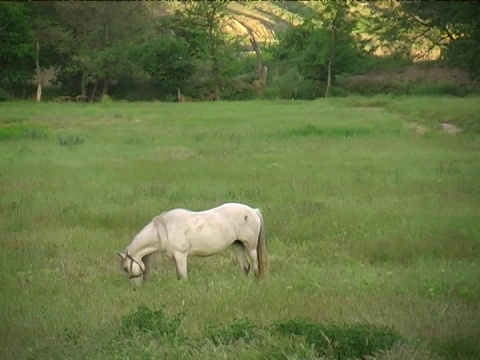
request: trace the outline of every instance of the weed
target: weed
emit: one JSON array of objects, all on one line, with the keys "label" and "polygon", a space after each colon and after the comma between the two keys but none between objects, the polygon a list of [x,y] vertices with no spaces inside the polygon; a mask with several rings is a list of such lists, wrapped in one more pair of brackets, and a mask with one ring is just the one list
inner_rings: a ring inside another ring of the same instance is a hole
[{"label": "weed", "polygon": [[42,140],[46,138],[47,137],[45,132],[39,129],[35,128],[32,128],[27,130],[22,133],[23,138],[33,140]]},{"label": "weed", "polygon": [[289,320],[276,323],[272,325],[272,330],[283,335],[292,335],[305,337],[308,343],[313,344],[319,356],[325,355],[334,357],[338,359],[355,358],[360,358],[369,355],[373,355],[376,351],[389,349],[397,342],[403,339],[391,329],[386,327],[377,327],[363,324],[343,326],[337,325],[324,325],[311,322],[307,320]]},{"label": "weed", "polygon": [[227,326],[222,328],[215,326],[211,325],[207,327],[207,333],[209,338],[216,344],[230,344],[236,342],[241,339],[246,342],[248,342],[256,338],[256,333],[259,329],[259,326],[255,324],[248,318],[238,319],[231,324]]},{"label": "weed", "polygon": [[83,144],[85,140],[84,138],[78,135],[59,135],[57,139],[59,145],[68,147],[70,149],[74,147],[75,146]]},{"label": "weed", "polygon": [[154,335],[169,339],[173,339],[179,336],[179,328],[182,316],[180,313],[170,319],[165,313],[163,308],[155,310],[150,309],[144,306],[140,306],[134,313],[123,318],[122,323],[123,333],[127,336],[132,336],[135,332],[146,333],[150,333]]},{"label": "weed", "polygon": [[31,140],[43,140],[48,137],[46,131],[40,128],[34,126],[26,125],[18,125],[12,126],[0,127],[0,140],[18,140],[22,139]]},{"label": "weed", "polygon": [[370,134],[374,131],[368,128],[356,127],[327,127],[323,128],[309,124],[305,125],[305,126],[287,131],[286,134],[288,136],[299,136],[303,137],[312,136],[335,137],[346,137],[346,138],[359,135],[362,136]]}]

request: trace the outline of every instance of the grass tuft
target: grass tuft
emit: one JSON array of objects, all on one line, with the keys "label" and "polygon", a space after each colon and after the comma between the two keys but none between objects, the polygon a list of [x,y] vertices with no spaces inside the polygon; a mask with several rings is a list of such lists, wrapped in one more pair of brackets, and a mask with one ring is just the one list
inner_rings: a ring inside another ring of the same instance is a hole
[{"label": "grass tuft", "polygon": [[387,327],[378,327],[362,324],[358,324],[345,326],[335,325],[324,325],[301,319],[296,319],[287,321],[277,322],[272,326],[273,330],[283,335],[292,335],[305,337],[306,341],[310,344],[314,346],[318,356],[328,356],[338,359],[361,358],[369,355],[373,355],[377,351],[390,349],[396,343],[403,340],[396,332]]},{"label": "grass tuft", "polygon": [[171,339],[178,337],[180,324],[182,316],[179,314],[170,319],[165,313],[163,308],[153,310],[141,305],[135,312],[125,317],[122,322],[123,333],[127,336],[131,336],[136,333],[150,333],[155,336]]},{"label": "grass tuft", "polygon": [[48,134],[45,130],[35,126],[29,125],[16,125],[12,126],[0,127],[0,141],[11,140],[19,140],[23,139],[28,140],[43,140],[48,138]]},{"label": "grass tuft", "polygon": [[65,146],[71,149],[72,148],[79,145],[83,144],[85,140],[84,138],[78,135],[61,135],[57,138],[59,146]]},{"label": "grass tuft", "polygon": [[305,126],[291,130],[285,133],[288,136],[295,136],[306,137],[311,136],[334,137],[344,137],[363,136],[373,133],[372,129],[359,127],[327,127],[323,128],[310,124],[305,125]]},{"label": "grass tuft", "polygon": [[238,319],[231,324],[225,327],[220,327],[212,325],[208,326],[206,332],[208,337],[212,340],[214,344],[231,344],[242,340],[245,342],[249,342],[257,338],[258,338],[258,332],[260,328],[257,324],[254,324],[248,317],[243,319]]}]

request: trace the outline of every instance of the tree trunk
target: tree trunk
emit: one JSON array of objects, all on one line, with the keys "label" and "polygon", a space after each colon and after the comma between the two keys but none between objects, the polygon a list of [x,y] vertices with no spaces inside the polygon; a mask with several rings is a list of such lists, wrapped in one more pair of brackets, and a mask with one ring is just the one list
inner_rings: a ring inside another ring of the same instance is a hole
[{"label": "tree trunk", "polygon": [[86,96],[86,77],[85,73],[82,74],[81,85],[81,95],[86,98],[87,94]]},{"label": "tree trunk", "polygon": [[186,96],[182,95],[181,90],[178,86],[177,89],[177,101],[180,102],[185,102],[185,97]]},{"label": "tree trunk", "polygon": [[40,48],[39,41],[37,41],[36,46],[36,70],[37,80],[37,84],[36,101],[39,102],[41,101],[42,93],[42,86],[41,71],[40,67],[39,58]]},{"label": "tree trunk", "polygon": [[95,83],[94,87],[91,94],[91,99],[93,100],[95,96],[96,90],[98,86],[99,81],[97,80]]},{"label": "tree trunk", "polygon": [[263,77],[263,61],[262,57],[261,52],[255,38],[253,31],[249,28],[247,28],[247,30],[250,36],[250,42],[256,54],[257,75],[257,79],[261,80]]},{"label": "tree trunk", "polygon": [[331,80],[331,72],[332,68],[333,56],[331,55],[328,62],[327,73],[327,84],[325,94],[325,98],[327,98],[330,96]]},{"label": "tree trunk", "polygon": [[257,78],[253,83],[253,87],[254,87],[260,95],[263,91],[266,85],[267,71],[267,67],[263,65],[263,60],[261,52],[257,42],[256,41],[253,31],[248,27],[244,25],[247,29],[250,36],[250,42],[256,54]]},{"label": "tree trunk", "polygon": [[329,58],[327,69],[327,84],[325,94],[325,98],[329,98],[330,94],[332,79],[332,64],[335,58],[336,49],[337,41],[337,35],[335,23],[335,19],[332,25],[332,46]]},{"label": "tree trunk", "polygon": [[219,69],[218,60],[215,56],[213,59],[212,66],[212,73],[214,81],[214,87],[215,99],[216,101],[220,101],[220,94],[219,75]]},{"label": "tree trunk", "polygon": [[102,94],[103,96],[108,95],[108,90],[109,80],[107,79],[105,79],[103,85],[103,90]]}]

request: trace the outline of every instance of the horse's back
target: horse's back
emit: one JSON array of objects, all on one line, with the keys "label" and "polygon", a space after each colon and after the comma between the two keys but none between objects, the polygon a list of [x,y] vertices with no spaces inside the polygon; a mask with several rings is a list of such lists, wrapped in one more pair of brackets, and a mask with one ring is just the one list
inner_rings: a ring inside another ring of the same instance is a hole
[{"label": "horse's back", "polygon": [[261,219],[259,215],[259,210],[243,204],[235,203],[227,203],[211,210],[213,212],[215,212],[225,219],[234,230],[236,235],[236,240],[246,241],[250,243],[256,243],[261,226]]},{"label": "horse's back", "polygon": [[258,215],[258,210],[243,204],[233,203],[227,203],[212,209],[201,211],[192,211],[184,209],[175,209],[162,214],[163,220],[169,234],[176,239],[177,245],[183,248],[188,248],[191,254],[204,256],[222,252],[236,240],[244,241],[255,246],[261,226],[261,221]]}]

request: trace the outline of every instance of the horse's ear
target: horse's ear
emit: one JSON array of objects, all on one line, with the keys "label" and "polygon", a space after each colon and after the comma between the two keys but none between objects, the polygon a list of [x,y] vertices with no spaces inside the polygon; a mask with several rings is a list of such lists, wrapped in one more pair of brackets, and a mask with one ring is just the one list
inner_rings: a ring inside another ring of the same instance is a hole
[{"label": "horse's ear", "polygon": [[126,260],[126,254],[120,252],[116,252],[118,253],[116,254],[124,260]]}]

